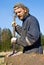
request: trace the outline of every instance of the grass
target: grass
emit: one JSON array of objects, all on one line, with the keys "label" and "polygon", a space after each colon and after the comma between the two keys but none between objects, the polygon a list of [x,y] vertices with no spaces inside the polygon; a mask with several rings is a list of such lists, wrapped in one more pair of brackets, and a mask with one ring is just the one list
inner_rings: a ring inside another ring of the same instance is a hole
[{"label": "grass", "polygon": [[0,57],[0,65],[6,65],[4,62],[4,57]]},{"label": "grass", "polygon": [[10,53],[12,52],[0,52],[0,65],[6,65],[4,62],[5,55]]}]

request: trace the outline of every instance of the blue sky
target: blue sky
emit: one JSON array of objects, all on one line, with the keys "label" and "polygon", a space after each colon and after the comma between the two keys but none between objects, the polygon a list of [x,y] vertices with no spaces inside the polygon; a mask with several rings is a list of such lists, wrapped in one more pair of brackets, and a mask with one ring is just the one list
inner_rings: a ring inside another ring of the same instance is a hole
[{"label": "blue sky", "polygon": [[[3,28],[9,28],[12,32],[12,28],[11,24],[13,20],[13,6],[17,3],[19,2],[22,3],[28,7],[30,11],[30,15],[31,14],[37,18],[39,22],[40,26],[40,28],[43,35],[44,33],[44,0],[1,0],[0,3],[0,26],[3,30]],[[17,18],[16,20],[17,24],[21,25],[22,24],[21,21],[20,22]]]}]

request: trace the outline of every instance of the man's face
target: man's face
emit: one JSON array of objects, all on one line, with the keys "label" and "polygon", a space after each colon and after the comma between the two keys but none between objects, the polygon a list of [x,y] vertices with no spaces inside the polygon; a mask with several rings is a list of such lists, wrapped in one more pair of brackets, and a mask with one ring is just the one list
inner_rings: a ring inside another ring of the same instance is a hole
[{"label": "man's face", "polygon": [[22,8],[20,8],[16,7],[15,9],[14,7],[14,11],[20,20],[22,20],[25,16],[26,10],[25,10]]}]

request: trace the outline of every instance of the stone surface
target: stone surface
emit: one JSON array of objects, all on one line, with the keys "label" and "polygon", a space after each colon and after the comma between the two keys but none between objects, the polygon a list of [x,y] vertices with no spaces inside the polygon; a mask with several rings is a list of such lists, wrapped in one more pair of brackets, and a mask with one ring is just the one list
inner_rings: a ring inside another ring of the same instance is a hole
[{"label": "stone surface", "polygon": [[5,59],[6,65],[44,65],[44,55],[40,54],[36,54],[32,53],[30,54],[26,54],[20,53],[22,54],[16,54],[9,57],[5,57]]}]

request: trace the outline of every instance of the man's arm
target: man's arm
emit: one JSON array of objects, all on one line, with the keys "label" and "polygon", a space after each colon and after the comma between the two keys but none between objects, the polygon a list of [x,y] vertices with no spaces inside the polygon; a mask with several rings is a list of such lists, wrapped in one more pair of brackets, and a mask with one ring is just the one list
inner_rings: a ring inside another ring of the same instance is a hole
[{"label": "man's arm", "polygon": [[[24,45],[22,46],[32,45],[38,40],[40,35],[40,31],[38,22],[35,18],[31,18],[30,21],[28,18],[28,23],[26,36],[18,39],[18,41],[19,43],[18,44]],[[26,31],[24,30],[23,30],[24,32]],[[30,27],[29,25],[30,23]],[[21,31],[21,33],[22,33],[22,32]],[[24,33],[24,35],[25,35],[25,34]],[[21,42],[19,42],[19,41],[20,41]]]}]

